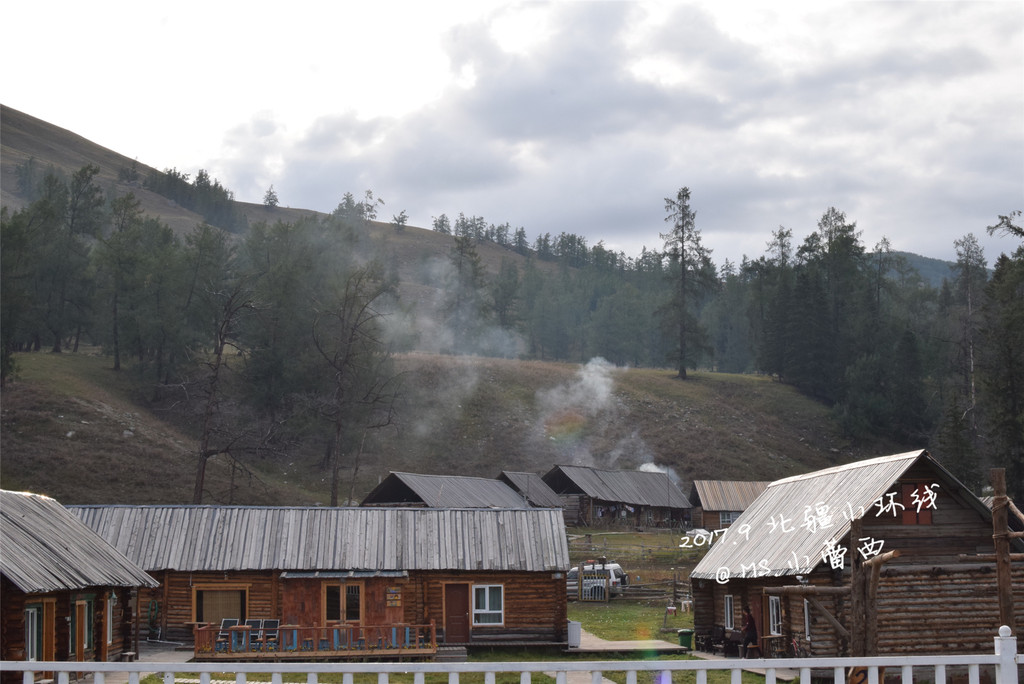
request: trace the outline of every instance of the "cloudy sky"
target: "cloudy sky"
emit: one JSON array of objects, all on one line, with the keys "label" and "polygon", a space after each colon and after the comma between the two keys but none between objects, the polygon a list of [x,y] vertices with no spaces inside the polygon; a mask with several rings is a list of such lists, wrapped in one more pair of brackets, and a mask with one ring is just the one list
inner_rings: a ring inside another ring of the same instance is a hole
[{"label": "cloudy sky", "polygon": [[347,192],[370,190],[385,201],[383,220],[406,210],[412,225],[429,227],[433,216],[463,214],[527,229],[527,236],[568,231],[633,255],[662,245],[664,199],[687,185],[704,239],[716,262],[761,256],[772,231],[785,225],[800,242],[830,205],[855,220],[869,249],[886,235],[895,248],[952,260],[954,239],[973,231],[990,260],[1016,243],[984,233],[999,215],[1024,207],[1024,2],[1002,2],[605,2],[501,3],[474,1],[276,2],[58,2],[8,4],[3,13],[5,30],[1,101],[157,168],[206,169],[242,200],[259,202],[272,184],[284,205],[330,212]]}]

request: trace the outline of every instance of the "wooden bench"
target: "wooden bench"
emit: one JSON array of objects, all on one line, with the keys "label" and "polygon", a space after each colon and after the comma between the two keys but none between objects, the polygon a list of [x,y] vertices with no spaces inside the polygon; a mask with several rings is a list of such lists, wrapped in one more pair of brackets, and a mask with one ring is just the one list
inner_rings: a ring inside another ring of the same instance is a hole
[{"label": "wooden bench", "polygon": [[120,655],[120,660],[123,662],[132,662],[136,661],[137,657],[137,653],[132,651],[123,651]]}]

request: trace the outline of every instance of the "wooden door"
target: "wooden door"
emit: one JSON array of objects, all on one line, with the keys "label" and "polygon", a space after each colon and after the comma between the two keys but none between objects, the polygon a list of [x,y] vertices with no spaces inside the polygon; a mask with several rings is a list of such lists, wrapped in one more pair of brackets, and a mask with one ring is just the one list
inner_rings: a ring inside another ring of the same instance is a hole
[{"label": "wooden door", "polygon": [[77,601],[74,606],[75,614],[75,632],[74,636],[75,652],[75,661],[80,662],[85,661],[88,616],[87,603],[83,601]]},{"label": "wooden door", "polygon": [[[43,625],[42,630],[41,659],[50,662],[56,661],[56,603],[55,599],[44,599],[43,604],[42,619]],[[52,679],[55,674],[51,671],[43,672],[43,678],[48,679]]]},{"label": "wooden door", "polygon": [[469,584],[446,584],[444,604],[445,608],[445,628],[444,637],[446,643],[468,643],[470,633],[470,621]]}]

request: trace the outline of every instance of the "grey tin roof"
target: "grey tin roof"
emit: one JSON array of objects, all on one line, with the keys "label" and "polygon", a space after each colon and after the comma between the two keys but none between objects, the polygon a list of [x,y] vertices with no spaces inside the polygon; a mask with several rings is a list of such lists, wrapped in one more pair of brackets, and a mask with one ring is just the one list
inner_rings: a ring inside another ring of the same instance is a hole
[{"label": "grey tin roof", "polygon": [[290,570],[294,571],[489,570],[564,571],[569,567],[567,543],[561,510],[529,508],[511,509],[478,509],[174,506],[83,506],[71,508],[86,524],[146,570],[209,571],[248,570]]},{"label": "grey tin roof", "polygon": [[505,483],[527,499],[530,504],[539,507],[547,507],[558,508],[562,506],[562,502],[558,494],[551,489],[543,480],[540,475],[536,473],[503,471],[497,478]]},{"label": "grey tin roof", "polygon": [[41,495],[0,490],[0,572],[26,593],[40,593],[96,587],[112,587],[157,586],[155,580],[95,534],[75,516],[54,499]]},{"label": "grey tin roof", "polygon": [[433,475],[392,472],[363,499],[362,505],[422,504],[434,508],[515,508],[527,506],[525,499],[503,482],[495,479],[461,476]]},{"label": "grey tin roof", "polygon": [[734,481],[712,480],[694,480],[690,499],[692,504],[701,506],[704,510],[711,511],[738,512],[745,510],[767,487],[771,483],[766,481]]},{"label": "grey tin roof", "polygon": [[[965,500],[975,505],[980,515],[985,515],[984,505],[925,451],[921,450],[857,462],[775,481],[748,507],[724,534],[716,540],[691,574],[691,578],[704,579],[724,578],[726,570],[731,578],[743,577],[743,567],[757,566],[756,574],[774,576],[807,574],[823,562],[822,553],[830,540],[842,540],[850,531],[850,519],[879,512],[872,504],[892,489],[904,472],[920,460],[925,460],[942,482],[941,496],[949,495],[955,488],[964,493]],[[822,520],[816,513],[821,505],[826,506],[831,518],[829,527],[810,524],[804,526],[805,511],[811,511],[811,519]],[[792,531],[783,532],[781,517],[786,519]]]},{"label": "grey tin roof", "polygon": [[[615,470],[605,470],[583,466],[565,465],[557,465],[542,478],[558,493],[581,493],[598,500],[648,506],[676,508],[691,508],[691,504],[665,472],[658,472]],[[561,480],[566,480],[574,486],[563,490],[555,483]]]}]

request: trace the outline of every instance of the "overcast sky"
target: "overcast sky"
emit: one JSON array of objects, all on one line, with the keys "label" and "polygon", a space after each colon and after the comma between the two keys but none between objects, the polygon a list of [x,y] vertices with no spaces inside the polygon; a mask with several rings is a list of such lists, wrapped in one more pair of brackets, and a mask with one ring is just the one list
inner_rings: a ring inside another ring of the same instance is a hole
[{"label": "overcast sky", "polygon": [[990,261],[1016,241],[988,237],[984,228],[1024,204],[1024,2],[1001,2],[568,2],[515,4],[471,1],[277,2],[59,2],[6,4],[1,101],[152,166],[193,173],[204,167],[242,200],[259,202],[272,184],[283,205],[330,212],[348,190],[359,196],[368,188],[385,201],[380,219],[406,211],[413,226],[430,227],[433,216],[463,214],[524,228],[531,241],[540,233],[572,232],[631,255],[662,246],[664,199],[689,186],[699,228],[717,263],[762,255],[772,231],[783,225],[801,242],[831,205],[856,221],[868,249],[886,235],[897,249],[953,260],[953,240],[973,231]]}]

